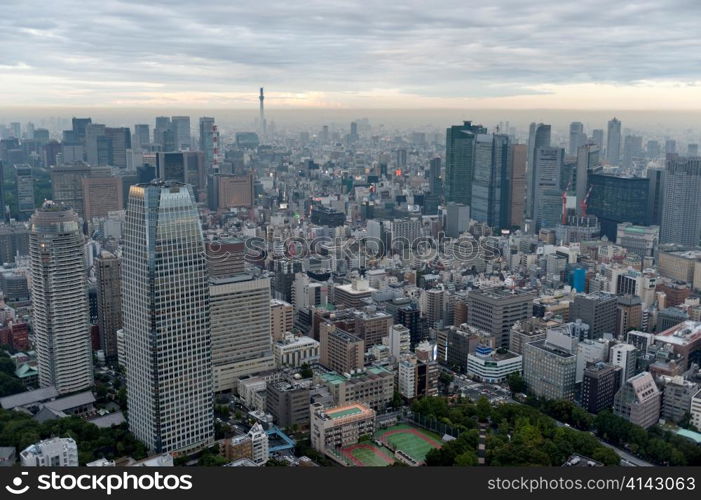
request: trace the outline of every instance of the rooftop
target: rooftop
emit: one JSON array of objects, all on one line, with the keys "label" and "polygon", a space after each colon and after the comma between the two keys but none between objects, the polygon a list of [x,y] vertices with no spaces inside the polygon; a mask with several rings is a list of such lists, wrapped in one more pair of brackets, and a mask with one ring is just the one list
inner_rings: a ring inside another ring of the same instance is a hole
[{"label": "rooftop", "polygon": [[52,386],[30,391],[29,391],[5,397],[0,399],[0,404],[3,409],[11,409],[49,400],[58,397],[58,391]]}]

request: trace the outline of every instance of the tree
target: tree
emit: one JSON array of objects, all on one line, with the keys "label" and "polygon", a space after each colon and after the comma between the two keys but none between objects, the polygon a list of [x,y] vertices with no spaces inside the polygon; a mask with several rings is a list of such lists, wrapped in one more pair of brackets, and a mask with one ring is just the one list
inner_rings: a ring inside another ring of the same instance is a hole
[{"label": "tree", "polygon": [[612,448],[601,446],[595,450],[591,457],[593,459],[602,463],[607,466],[612,466],[620,464],[620,458],[616,452]]},{"label": "tree", "polygon": [[478,458],[475,451],[469,450],[455,457],[454,465],[459,466],[473,466],[478,465]]},{"label": "tree", "polygon": [[25,388],[18,378],[9,375],[3,372],[0,372],[0,397],[8,396],[19,393],[25,391]]},{"label": "tree", "polygon": [[301,367],[299,374],[305,379],[314,377],[313,376],[313,371],[310,366],[306,363],[304,363]]},{"label": "tree", "polygon": [[525,380],[521,374],[517,372],[513,372],[507,376],[507,381],[512,394],[523,393],[527,391],[527,385]]},{"label": "tree", "polygon": [[15,363],[9,357],[3,356],[0,359],[0,372],[4,373],[10,376],[14,376],[16,370]]},{"label": "tree", "polygon": [[485,422],[490,418],[491,414],[491,406],[489,401],[486,397],[482,396],[477,402],[475,408],[477,417],[481,422]]},{"label": "tree", "polygon": [[396,409],[401,407],[404,403],[403,397],[399,391],[394,391],[394,392],[391,404],[392,404],[392,407]]}]

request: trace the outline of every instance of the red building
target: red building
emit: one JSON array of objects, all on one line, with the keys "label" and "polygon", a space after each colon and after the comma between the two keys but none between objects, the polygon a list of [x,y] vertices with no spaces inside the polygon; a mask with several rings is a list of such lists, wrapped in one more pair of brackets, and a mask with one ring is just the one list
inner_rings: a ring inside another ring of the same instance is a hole
[{"label": "red building", "polygon": [[11,330],[11,335],[10,344],[13,349],[17,351],[26,351],[31,349],[31,345],[29,339],[29,328],[28,324],[24,323],[18,323],[12,325]]}]

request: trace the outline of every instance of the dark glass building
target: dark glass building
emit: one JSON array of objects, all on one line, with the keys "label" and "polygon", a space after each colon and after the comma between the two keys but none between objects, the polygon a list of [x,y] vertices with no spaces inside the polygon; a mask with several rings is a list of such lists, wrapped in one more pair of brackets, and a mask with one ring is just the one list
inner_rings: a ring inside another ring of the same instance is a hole
[{"label": "dark glass building", "polygon": [[637,225],[650,226],[649,199],[649,179],[640,177],[621,177],[597,173],[589,175],[589,184],[591,191],[588,201],[587,213],[598,217],[600,222],[602,235],[606,235],[610,241],[616,241],[617,223],[628,222]]},{"label": "dark glass building", "polygon": [[447,129],[446,144],[446,174],[445,178],[446,200],[472,206],[472,182],[474,170],[475,154],[475,143],[477,134],[486,134],[488,130],[480,125],[473,125],[471,121],[465,121],[463,125],[453,126]]}]

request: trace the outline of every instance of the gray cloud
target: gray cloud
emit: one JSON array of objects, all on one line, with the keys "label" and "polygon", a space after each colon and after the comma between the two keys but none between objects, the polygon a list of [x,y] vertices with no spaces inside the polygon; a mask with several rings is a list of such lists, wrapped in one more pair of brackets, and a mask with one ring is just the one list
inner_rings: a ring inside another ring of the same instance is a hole
[{"label": "gray cloud", "polygon": [[500,0],[495,4],[458,1],[309,1],[301,2],[236,0],[179,1],[107,0],[99,2],[56,0],[49,2],[11,0],[3,2],[4,15],[0,19],[0,62],[5,82],[24,82],[24,89],[9,90],[17,96],[38,94],[44,82],[52,82],[56,99],[72,100],[117,93],[162,92],[242,92],[261,85],[284,92],[370,92],[380,88],[428,97],[486,97],[532,94],[532,85],[595,82],[630,84],[643,80],[698,81],[701,61],[698,38],[701,4],[695,1],[647,1],[630,3],[595,0],[583,2]]}]

